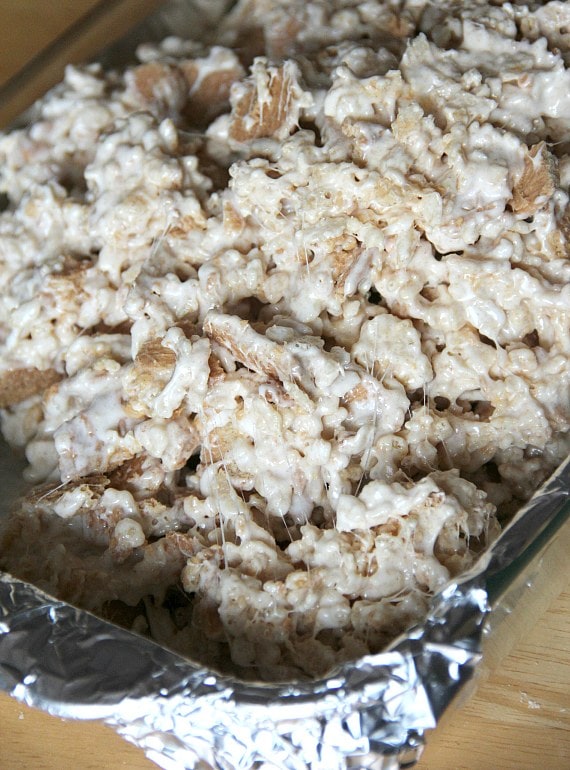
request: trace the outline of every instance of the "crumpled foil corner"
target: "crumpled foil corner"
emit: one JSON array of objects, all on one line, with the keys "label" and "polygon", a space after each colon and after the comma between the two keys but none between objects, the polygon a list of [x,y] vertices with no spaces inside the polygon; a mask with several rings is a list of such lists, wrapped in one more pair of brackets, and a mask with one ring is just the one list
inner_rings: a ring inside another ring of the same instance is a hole
[{"label": "crumpled foil corner", "polygon": [[517,516],[471,572],[436,595],[428,619],[397,640],[388,651],[343,665],[321,681],[274,685],[244,683],[197,666],[154,643],[50,597],[34,587],[6,575],[0,576],[0,686],[21,701],[62,717],[105,720],[130,741],[143,748],[149,758],[165,769],[261,770],[390,770],[412,766],[421,753],[426,731],[435,727],[442,713],[478,671],[485,623],[497,599],[502,572],[515,564],[557,522],[569,515],[570,461],[565,463]]},{"label": "crumpled foil corner", "polygon": [[365,657],[340,669],[322,681],[273,686],[244,684],[193,665],[153,643],[49,597],[33,587],[4,574],[0,581],[0,685],[21,701],[62,717],[102,719],[112,724],[125,737],[145,749],[147,755],[163,768],[213,767],[246,770],[253,767],[299,770],[343,770],[348,767],[398,768],[404,754],[410,762],[419,755],[424,731],[433,727],[446,699],[470,676],[480,656],[478,640],[488,605],[485,591],[475,585],[450,586],[426,624],[409,635],[393,651]]}]

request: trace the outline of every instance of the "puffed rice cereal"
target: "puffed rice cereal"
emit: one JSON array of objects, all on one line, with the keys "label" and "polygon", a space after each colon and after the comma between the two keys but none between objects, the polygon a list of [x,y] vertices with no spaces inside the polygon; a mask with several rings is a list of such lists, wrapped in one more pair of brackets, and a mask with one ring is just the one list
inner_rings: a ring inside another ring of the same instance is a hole
[{"label": "puffed rice cereal", "polygon": [[38,103],[29,126],[0,136],[0,190],[9,202],[0,216],[0,404],[4,437],[27,458],[30,492],[2,526],[1,566],[59,597],[132,628],[201,663],[245,677],[275,680],[321,676],[337,664],[379,650],[425,616],[432,595],[469,567],[512,515],[568,453],[570,418],[570,3],[394,0],[240,0],[208,45],[173,38],[139,47],[137,64],[107,73],[98,64],[67,68],[64,80]]}]

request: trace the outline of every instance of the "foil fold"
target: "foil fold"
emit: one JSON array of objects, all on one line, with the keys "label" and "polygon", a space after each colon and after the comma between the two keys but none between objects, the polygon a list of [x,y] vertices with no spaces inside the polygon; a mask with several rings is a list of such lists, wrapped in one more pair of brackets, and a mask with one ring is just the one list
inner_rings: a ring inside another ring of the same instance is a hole
[{"label": "foil fold", "polygon": [[[0,572],[0,687],[22,702],[61,717],[104,720],[166,770],[251,770],[386,770],[411,767],[420,755],[427,731],[435,727],[444,711],[478,674],[482,661],[482,642],[489,620],[513,578],[569,515],[570,464],[567,460],[526,505],[468,575],[446,587],[433,601],[427,620],[401,637],[384,653],[367,656],[338,668],[323,680],[282,685],[246,684],[197,666],[154,643],[53,598],[32,586]],[[132,35],[132,39],[109,50],[105,64],[116,64],[139,40],[161,37],[183,25],[195,32],[195,26],[213,24],[232,4],[223,0],[176,0]]]},{"label": "foil fold", "polygon": [[477,672],[482,657],[481,644],[487,617],[500,597],[502,572],[513,569],[549,527],[568,517],[570,488],[570,461],[565,463],[516,517],[470,573],[447,587],[434,598],[428,619],[397,640],[388,651],[343,665],[321,681],[273,685],[244,683],[197,666],[154,643],[53,598],[30,585],[6,575],[0,576],[0,686],[19,700],[62,717],[105,720],[122,735],[145,750],[148,757],[165,769],[215,768],[221,770],[304,770],[391,769],[411,766],[420,755],[426,731],[435,727],[443,712]]}]

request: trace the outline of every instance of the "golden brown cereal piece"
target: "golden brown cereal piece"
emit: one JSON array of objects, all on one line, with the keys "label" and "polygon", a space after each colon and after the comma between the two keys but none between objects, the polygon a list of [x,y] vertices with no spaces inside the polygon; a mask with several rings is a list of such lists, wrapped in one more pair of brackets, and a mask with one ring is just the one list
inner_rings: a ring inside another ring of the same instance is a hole
[{"label": "golden brown cereal piece", "polygon": [[108,478],[102,474],[95,474],[71,481],[63,485],[56,482],[48,483],[33,489],[25,498],[27,502],[34,504],[41,500],[48,502],[56,502],[64,493],[80,487],[89,488],[93,497],[99,497],[110,483]]},{"label": "golden brown cereal piece", "polygon": [[385,534],[397,537],[399,536],[402,526],[400,520],[396,518],[389,518],[386,523],[382,524],[375,528],[375,533],[380,534]]},{"label": "golden brown cereal piece", "polygon": [[5,408],[19,403],[34,395],[42,392],[55,383],[59,382],[64,377],[54,369],[40,370],[34,367],[24,367],[26,368],[13,369],[0,374],[0,408]]},{"label": "golden brown cereal piece", "polygon": [[175,326],[181,329],[187,339],[191,339],[193,336],[198,335],[198,327],[192,315],[186,315],[176,320]]},{"label": "golden brown cereal piece", "polygon": [[[127,460],[122,464],[112,470],[109,474],[109,480],[113,488],[132,491],[137,490],[145,474],[146,465],[159,462],[153,458],[150,458],[146,453],[142,453]],[[150,485],[150,489],[154,492],[164,480],[159,476],[155,483]],[[149,489],[148,483],[144,490]],[[146,473],[147,477],[151,474]]]},{"label": "golden brown cereal piece", "polygon": [[185,216],[178,219],[175,226],[174,224],[169,230],[167,234],[169,238],[178,238],[187,236],[190,233],[198,229],[203,229],[202,225],[192,216]]},{"label": "golden brown cereal piece", "polygon": [[236,441],[241,438],[248,441],[248,437],[240,433],[237,429],[230,425],[225,426],[213,429],[207,436],[207,440],[203,441],[201,449],[201,462],[204,464],[212,464],[221,461],[225,462],[227,456],[235,445]]},{"label": "golden brown cereal piece", "polygon": [[187,97],[188,87],[184,77],[177,67],[163,62],[153,61],[138,66],[130,73],[136,94],[144,103],[148,105],[181,107]]},{"label": "golden brown cereal piece", "polygon": [[152,339],[143,344],[136,357],[131,371],[125,383],[125,394],[128,400],[128,412],[136,416],[151,415],[153,401],[164,388],[172,376],[176,363],[176,355],[172,349],[163,346],[160,339]]},{"label": "golden brown cereal piece", "polygon": [[165,537],[167,549],[176,551],[185,558],[192,558],[201,547],[198,539],[192,535],[179,532],[174,531],[166,533]]},{"label": "golden brown cereal piece", "polygon": [[344,405],[349,406],[354,403],[365,403],[369,400],[371,395],[369,389],[364,382],[361,382],[346,393],[342,400]]},{"label": "golden brown cereal piece", "polygon": [[563,243],[561,244],[563,253],[559,256],[570,258],[570,204],[567,204],[559,222],[559,232]]},{"label": "golden brown cereal piece", "polygon": [[93,260],[84,258],[80,259],[75,258],[72,256],[65,256],[59,268],[49,276],[48,281],[57,284],[58,282],[58,278],[67,278],[77,282],[80,286],[82,275],[85,271],[93,266]]},{"label": "golden brown cereal piece", "polygon": [[413,34],[415,26],[413,20],[400,12],[390,14],[384,26],[384,30],[394,37],[399,38],[406,38]]},{"label": "golden brown cereal piece", "polygon": [[93,267],[92,260],[79,260],[72,257],[66,257],[54,272],[47,276],[42,293],[49,295],[54,296],[58,306],[65,304],[75,305],[84,294],[84,284],[87,271]]},{"label": "golden brown cereal piece", "polygon": [[176,362],[176,354],[170,348],[164,347],[159,339],[154,339],[145,343],[141,348],[136,356],[135,363],[143,376],[153,370],[158,370],[162,372],[168,371],[168,377],[171,374]]},{"label": "golden brown cereal piece", "polygon": [[267,71],[268,79],[266,96],[262,96],[257,85],[253,80],[247,83],[246,91],[233,106],[231,123],[229,131],[230,137],[236,141],[241,142],[264,137],[270,137],[276,134],[285,124],[292,101],[294,82],[290,74],[286,72],[286,65],[279,67],[269,67]]},{"label": "golden brown cereal piece", "polygon": [[332,255],[333,269],[332,273],[336,290],[342,294],[344,290],[345,282],[351,270],[357,261],[362,251],[356,239],[352,236],[346,236],[340,239]]},{"label": "golden brown cereal piece", "polygon": [[252,474],[242,471],[231,457],[231,453],[238,442],[252,443],[250,437],[240,432],[231,425],[227,425],[223,427],[214,428],[202,442],[200,456],[200,463],[204,466],[215,464],[221,462],[225,472],[232,480],[232,485],[237,488],[250,489],[253,482]]},{"label": "golden brown cereal piece", "polygon": [[215,70],[200,79],[199,66],[193,61],[187,60],[178,64],[190,91],[188,101],[184,109],[184,116],[194,125],[205,126],[229,108],[229,97],[232,84],[244,76],[242,67]]},{"label": "golden brown cereal piece", "polygon": [[206,335],[230,351],[237,360],[251,370],[282,381],[287,378],[286,373],[288,367],[284,359],[284,352],[281,346],[264,336],[254,331],[248,322],[233,316],[216,313],[209,313],[204,322],[203,328]]},{"label": "golden brown cereal piece", "polygon": [[210,387],[223,379],[226,375],[226,373],[222,366],[218,357],[213,353],[211,353],[208,362],[210,371],[209,380],[209,385]]},{"label": "golden brown cereal piece", "polygon": [[513,188],[513,196],[510,202],[512,209],[515,213],[530,216],[540,209],[553,194],[558,181],[556,159],[547,149],[543,141],[531,147],[524,159],[524,172]]},{"label": "golden brown cereal piece", "polygon": [[152,101],[157,88],[163,79],[169,75],[172,68],[165,64],[157,62],[150,62],[136,67],[133,71],[134,82],[139,93],[146,101]]},{"label": "golden brown cereal piece", "polygon": [[228,232],[238,234],[245,228],[245,220],[232,204],[231,202],[226,200],[223,204],[223,221],[224,229]]},{"label": "golden brown cereal piece", "polygon": [[191,418],[183,414],[179,414],[176,419],[177,425],[183,430],[183,435],[176,447],[176,459],[172,459],[170,469],[177,469],[182,468],[191,457],[196,454],[200,447],[201,441],[201,437],[196,417]]}]

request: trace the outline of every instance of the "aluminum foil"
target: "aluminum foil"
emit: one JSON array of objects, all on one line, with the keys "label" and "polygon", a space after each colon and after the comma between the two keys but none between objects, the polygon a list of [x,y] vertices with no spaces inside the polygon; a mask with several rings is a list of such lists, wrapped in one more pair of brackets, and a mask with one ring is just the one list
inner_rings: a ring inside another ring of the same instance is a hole
[{"label": "aluminum foil", "polygon": [[396,641],[388,651],[343,666],[321,681],[278,686],[246,684],[199,667],[149,641],[52,598],[32,586],[4,574],[0,579],[0,686],[25,703],[63,717],[106,720],[164,769],[185,768],[307,770],[343,770],[348,767],[375,770],[410,767],[420,754],[426,731],[436,726],[440,716],[473,677],[480,665],[482,636],[490,612],[532,551],[540,548],[570,513],[570,459],[559,469],[518,515],[470,573],[435,597],[427,620]]},{"label": "aluminum foil", "polygon": [[[0,687],[21,701],[62,717],[105,720],[164,769],[267,770],[393,770],[412,766],[421,753],[426,734],[460,693],[464,695],[482,665],[482,640],[509,586],[537,553],[541,553],[570,513],[570,459],[552,476],[469,573],[434,598],[428,619],[397,640],[388,651],[344,665],[322,680],[277,686],[246,684],[199,667],[152,642],[51,597],[32,586],[0,572]],[[182,21],[193,31],[207,8],[210,21],[231,3],[175,0],[103,57],[106,64],[118,63],[142,39],[158,38],[175,29],[180,34]],[[5,500],[16,495],[17,464],[5,449],[0,462],[0,483]],[[187,12],[192,5],[199,16]]]}]

